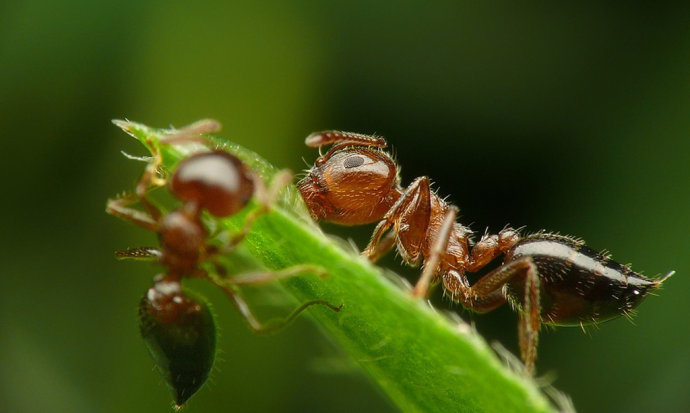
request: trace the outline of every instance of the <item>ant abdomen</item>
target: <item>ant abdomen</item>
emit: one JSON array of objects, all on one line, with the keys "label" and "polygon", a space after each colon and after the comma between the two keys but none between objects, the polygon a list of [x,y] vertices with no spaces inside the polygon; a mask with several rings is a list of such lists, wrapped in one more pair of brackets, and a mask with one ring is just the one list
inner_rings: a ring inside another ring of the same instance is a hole
[{"label": "ant abdomen", "polygon": [[174,397],[175,405],[179,408],[204,384],[212,368],[216,352],[216,330],[214,317],[207,303],[202,298],[181,290],[178,282],[167,282],[162,281],[148,290],[139,304],[139,326],[141,335],[159,371],[170,387]]},{"label": "ant abdomen", "polygon": [[[539,233],[524,238],[507,251],[504,263],[508,263],[527,257],[536,265],[539,280],[540,314],[543,323],[555,325],[579,325],[608,320],[627,313],[638,306],[648,291],[657,287],[660,282],[651,280],[633,271],[629,267],[613,261],[607,253],[599,252],[588,247],[580,240],[568,237],[545,233]],[[524,277],[518,277],[506,283],[506,292],[510,300],[521,306],[525,296]]]}]

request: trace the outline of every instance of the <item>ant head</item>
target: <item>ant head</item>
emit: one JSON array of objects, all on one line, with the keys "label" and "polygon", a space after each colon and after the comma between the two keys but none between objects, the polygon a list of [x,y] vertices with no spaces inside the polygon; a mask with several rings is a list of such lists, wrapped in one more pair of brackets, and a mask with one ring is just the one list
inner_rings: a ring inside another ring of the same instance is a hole
[{"label": "ant head", "polygon": [[[335,146],[325,155],[319,158],[307,176],[297,185],[314,219],[324,220],[347,225],[357,225],[380,220],[400,194],[396,190],[398,186],[397,167],[388,154],[382,151],[360,145],[381,147],[386,145],[384,140],[375,138],[365,141],[366,136],[333,132],[329,134],[340,133],[345,138],[336,140],[331,139],[327,143],[342,142]],[[311,134],[307,139],[307,144],[314,143],[319,137],[328,136],[327,133]],[[359,140],[352,140],[352,136],[359,137]]]},{"label": "ant head", "polygon": [[254,192],[254,182],[250,173],[241,161],[234,156],[223,151],[213,151],[193,155],[181,161],[170,181],[171,192],[179,199],[185,202],[193,202],[201,209],[205,209],[218,218],[231,215],[242,209],[250,200]]}]

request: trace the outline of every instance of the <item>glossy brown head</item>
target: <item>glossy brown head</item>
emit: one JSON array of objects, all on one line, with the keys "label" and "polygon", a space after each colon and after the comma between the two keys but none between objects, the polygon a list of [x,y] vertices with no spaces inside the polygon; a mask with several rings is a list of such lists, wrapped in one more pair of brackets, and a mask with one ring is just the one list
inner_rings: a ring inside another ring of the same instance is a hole
[{"label": "glossy brown head", "polygon": [[242,209],[250,200],[254,192],[254,182],[249,172],[242,162],[234,156],[223,151],[213,151],[193,155],[181,161],[170,181],[171,192],[179,199],[186,202],[195,202],[199,208],[208,210],[213,216],[222,217],[231,215]]},{"label": "glossy brown head", "polygon": [[316,219],[347,225],[359,225],[380,220],[400,196],[396,165],[388,154],[370,147],[385,147],[384,139],[342,132],[321,132],[308,136],[306,143],[310,146],[316,146],[320,143],[327,144],[336,144],[327,154],[318,158],[314,166],[305,178],[299,182],[298,187],[312,215]]}]

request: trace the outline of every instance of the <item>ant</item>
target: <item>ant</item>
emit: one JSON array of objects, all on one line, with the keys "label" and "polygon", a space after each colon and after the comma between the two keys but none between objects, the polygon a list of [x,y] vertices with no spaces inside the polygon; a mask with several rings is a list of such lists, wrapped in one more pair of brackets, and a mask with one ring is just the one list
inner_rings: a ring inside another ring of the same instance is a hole
[{"label": "ant", "polygon": [[[581,325],[594,323],[630,313],[648,292],[655,289],[674,272],[654,281],[612,260],[608,253],[595,251],[585,246],[583,240],[542,231],[522,237],[517,229],[506,227],[497,234],[485,235],[475,244],[472,239],[472,231],[456,221],[457,208],[447,203],[430,189],[429,177],[418,177],[406,188],[401,187],[397,165],[383,149],[388,145],[382,137],[336,131],[311,133],[304,141],[307,146],[317,148],[333,145],[325,155],[321,155],[298,186],[313,218],[343,225],[359,225],[378,222],[370,241],[362,255],[374,262],[395,246],[405,263],[415,266],[424,261],[422,274],[412,291],[412,296],[426,298],[430,285],[440,282],[451,299],[476,312],[488,312],[509,301],[519,312],[519,342],[526,373],[533,375],[540,325]],[[501,255],[503,263],[471,285],[465,273],[477,272]]]},{"label": "ant", "polygon": [[[291,182],[292,175],[288,170],[279,171],[268,189],[260,177],[248,168],[234,155],[218,149],[197,153],[181,160],[167,182],[161,175],[162,156],[158,146],[149,140],[153,155],[137,184],[135,192],[107,201],[107,212],[156,233],[160,241],[160,248],[142,247],[116,252],[118,259],[157,260],[167,270],[154,278],[152,287],[147,290],[140,306],[140,324],[142,335],[149,342],[153,340],[151,353],[175,392],[176,403],[178,408],[201,387],[210,371],[215,343],[215,329],[208,307],[183,292],[181,281],[185,278],[205,278],[222,289],[242,315],[251,329],[260,333],[276,331],[289,323],[300,313],[312,305],[323,305],[337,312],[342,308],[321,300],[313,300],[302,304],[283,320],[265,326],[259,321],[239,294],[238,287],[256,285],[308,272],[324,276],[323,270],[309,265],[301,265],[274,272],[259,272],[227,277],[215,258],[235,247],[248,233],[253,221],[270,210],[281,189]],[[207,244],[208,232],[201,219],[204,210],[218,219],[236,214],[246,206],[253,196],[261,206],[248,215],[240,231],[232,237],[226,246],[221,248]],[[202,135],[218,131],[221,124],[212,120],[202,120],[161,139],[160,144],[168,145],[194,142],[208,144]],[[172,195],[182,203],[180,207],[165,214],[147,198],[148,189],[167,184]],[[205,367],[192,366],[187,358],[208,350],[210,360]],[[210,274],[199,266],[206,261],[213,263],[219,275]],[[115,120],[114,123],[128,133],[132,133],[129,122]],[[189,337],[203,337],[198,343],[188,346]],[[146,211],[130,208],[134,202],[139,202]],[[172,371],[176,361],[178,371]],[[159,354],[161,350],[170,354]]]}]

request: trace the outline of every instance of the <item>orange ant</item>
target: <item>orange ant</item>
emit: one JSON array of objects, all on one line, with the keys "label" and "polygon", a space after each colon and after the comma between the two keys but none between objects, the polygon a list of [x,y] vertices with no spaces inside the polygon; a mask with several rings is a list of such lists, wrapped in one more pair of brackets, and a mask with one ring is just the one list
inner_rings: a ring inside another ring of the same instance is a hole
[{"label": "orange ant", "polygon": [[[584,325],[628,314],[650,290],[657,288],[672,272],[660,279],[651,280],[612,260],[609,254],[590,249],[579,239],[543,232],[522,237],[517,230],[508,227],[493,235],[484,235],[476,244],[471,240],[472,231],[456,221],[457,208],[448,204],[430,189],[429,177],[418,177],[406,188],[401,187],[396,165],[388,153],[382,150],[388,145],[383,138],[347,132],[325,131],[311,134],[305,141],[307,146],[317,148],[332,144],[331,150],[318,158],[298,187],[314,219],[345,225],[360,225],[379,221],[368,245],[362,254],[374,261],[396,246],[404,262],[416,266],[423,260],[423,271],[411,293],[416,297],[426,297],[430,285],[440,281],[451,299],[476,312],[488,312],[508,301],[519,310],[519,342],[526,373],[533,374],[540,325]],[[470,285],[466,273],[477,272],[499,256],[503,256],[501,265]]]},{"label": "orange ant", "polygon": [[[267,326],[259,322],[239,293],[239,286],[256,285],[308,272],[324,276],[323,270],[309,265],[294,266],[280,271],[253,273],[226,277],[222,268],[214,259],[237,245],[248,233],[253,221],[267,212],[276,200],[279,191],[291,181],[293,175],[287,170],[279,171],[268,189],[260,177],[248,168],[236,157],[222,150],[213,150],[194,154],[180,161],[168,182],[169,191],[183,204],[178,208],[165,214],[148,200],[147,192],[151,187],[166,185],[166,180],[160,177],[162,158],[157,146],[149,142],[153,155],[137,185],[135,193],[107,201],[107,212],[158,234],[161,248],[142,247],[117,252],[118,259],[155,259],[166,268],[166,272],[155,277],[153,285],[145,294],[140,307],[140,323],[141,331],[159,368],[173,388],[177,407],[181,405],[199,389],[206,379],[212,365],[215,346],[215,326],[207,306],[182,292],[181,279],[190,277],[207,279],[222,289],[242,315],[251,329],[262,333],[274,331],[283,327],[309,306],[323,305],[337,312],[342,308],[321,300],[308,301],[296,309],[285,319]],[[247,217],[241,230],[235,234],[223,249],[207,244],[208,232],[201,219],[203,210],[218,218],[231,216],[244,208],[254,196],[261,206]],[[204,119],[160,140],[160,144],[207,143],[201,135],[218,131],[221,125],[215,121]],[[199,266],[207,260],[212,262],[220,276],[210,274]],[[113,121],[116,125],[131,134],[129,122]],[[128,207],[135,202],[142,204],[145,212]],[[203,367],[189,361],[199,357]],[[197,353],[210,353],[201,356]]]}]

